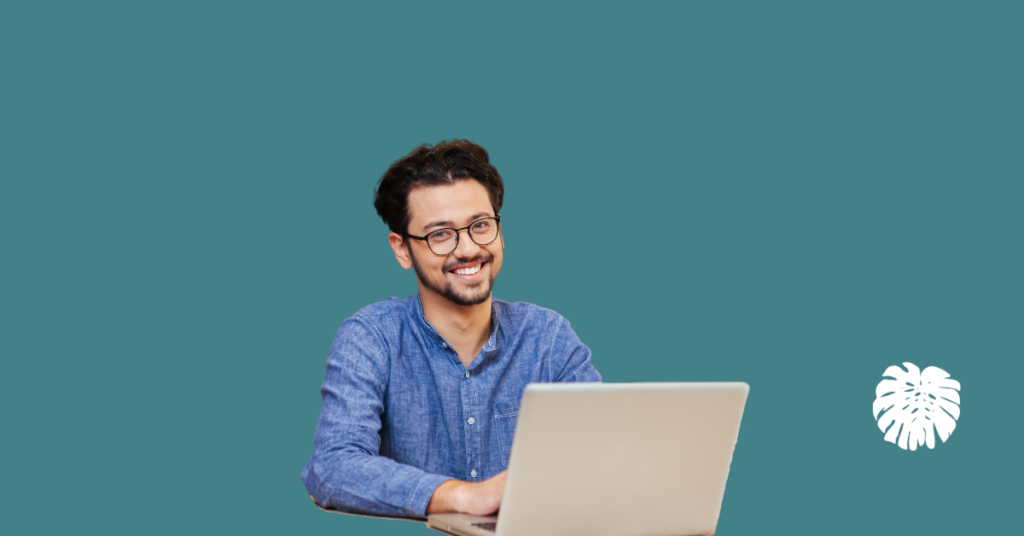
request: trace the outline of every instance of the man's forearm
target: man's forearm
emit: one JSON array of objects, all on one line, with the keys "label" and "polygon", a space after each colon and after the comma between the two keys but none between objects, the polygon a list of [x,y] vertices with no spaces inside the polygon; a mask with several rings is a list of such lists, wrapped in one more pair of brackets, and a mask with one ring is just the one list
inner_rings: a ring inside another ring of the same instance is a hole
[{"label": "man's forearm", "polygon": [[396,517],[422,517],[432,495],[438,486],[450,478],[442,475],[428,473],[416,467],[401,464],[385,457],[369,455],[356,449],[314,453],[303,472],[302,477],[307,489],[320,506],[346,512],[370,515]]},{"label": "man's forearm", "polygon": [[456,495],[459,489],[464,482],[452,479],[442,483],[434,492],[427,506],[426,512],[428,515],[442,513],[453,513],[458,512]]},{"label": "man's forearm", "polygon": [[473,515],[490,515],[497,511],[502,497],[506,472],[503,472],[490,479],[478,483],[455,480],[448,480],[443,483],[435,490],[428,503],[426,511],[427,515],[441,513],[463,513]]}]

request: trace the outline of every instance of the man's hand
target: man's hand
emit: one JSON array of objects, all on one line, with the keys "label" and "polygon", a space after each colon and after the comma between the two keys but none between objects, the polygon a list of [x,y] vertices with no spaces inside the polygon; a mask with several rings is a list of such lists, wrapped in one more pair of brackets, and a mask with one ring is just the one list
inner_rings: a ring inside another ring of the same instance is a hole
[{"label": "man's hand", "polygon": [[455,480],[448,480],[436,489],[428,504],[426,511],[428,515],[438,513],[463,513],[473,515],[490,515],[498,510],[503,493],[507,470],[489,479],[478,483]]}]

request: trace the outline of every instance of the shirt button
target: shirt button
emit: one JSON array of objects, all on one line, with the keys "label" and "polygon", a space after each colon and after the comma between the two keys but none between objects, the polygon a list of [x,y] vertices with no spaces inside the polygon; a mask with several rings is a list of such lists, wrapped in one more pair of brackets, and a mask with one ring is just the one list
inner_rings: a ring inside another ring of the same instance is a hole
[{"label": "shirt button", "polygon": [[470,374],[467,370],[465,373],[465,378],[469,378],[470,376]]},{"label": "shirt button", "polygon": [[442,341],[442,346],[444,349],[448,349],[448,347],[447,343],[443,342]]},{"label": "shirt button", "polygon": [[468,420],[468,424],[473,425],[475,423],[475,419],[472,417],[471,416]]},{"label": "shirt button", "polygon": [[477,476],[477,472],[475,469],[471,471],[471,477],[475,478]]}]

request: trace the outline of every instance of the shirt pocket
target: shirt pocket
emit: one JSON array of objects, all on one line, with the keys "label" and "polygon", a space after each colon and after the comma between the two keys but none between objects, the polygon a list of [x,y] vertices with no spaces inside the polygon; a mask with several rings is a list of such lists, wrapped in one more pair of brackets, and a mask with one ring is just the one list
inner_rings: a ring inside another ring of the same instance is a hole
[{"label": "shirt pocket", "polygon": [[494,408],[494,423],[497,431],[499,450],[499,455],[503,468],[507,469],[512,441],[513,439],[517,419],[519,406],[519,400],[509,400],[511,401],[496,402]]}]

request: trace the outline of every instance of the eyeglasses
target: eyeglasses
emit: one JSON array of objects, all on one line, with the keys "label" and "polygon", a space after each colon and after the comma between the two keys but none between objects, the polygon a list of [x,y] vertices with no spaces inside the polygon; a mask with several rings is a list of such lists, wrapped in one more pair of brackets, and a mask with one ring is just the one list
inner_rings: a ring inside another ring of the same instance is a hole
[{"label": "eyeglasses", "polygon": [[405,235],[410,238],[426,241],[429,248],[435,255],[447,255],[453,252],[458,247],[460,231],[466,230],[471,240],[478,245],[483,246],[492,243],[497,237],[500,224],[500,217],[487,217],[472,222],[469,226],[457,229],[449,228],[443,228],[433,231],[424,237]]}]

